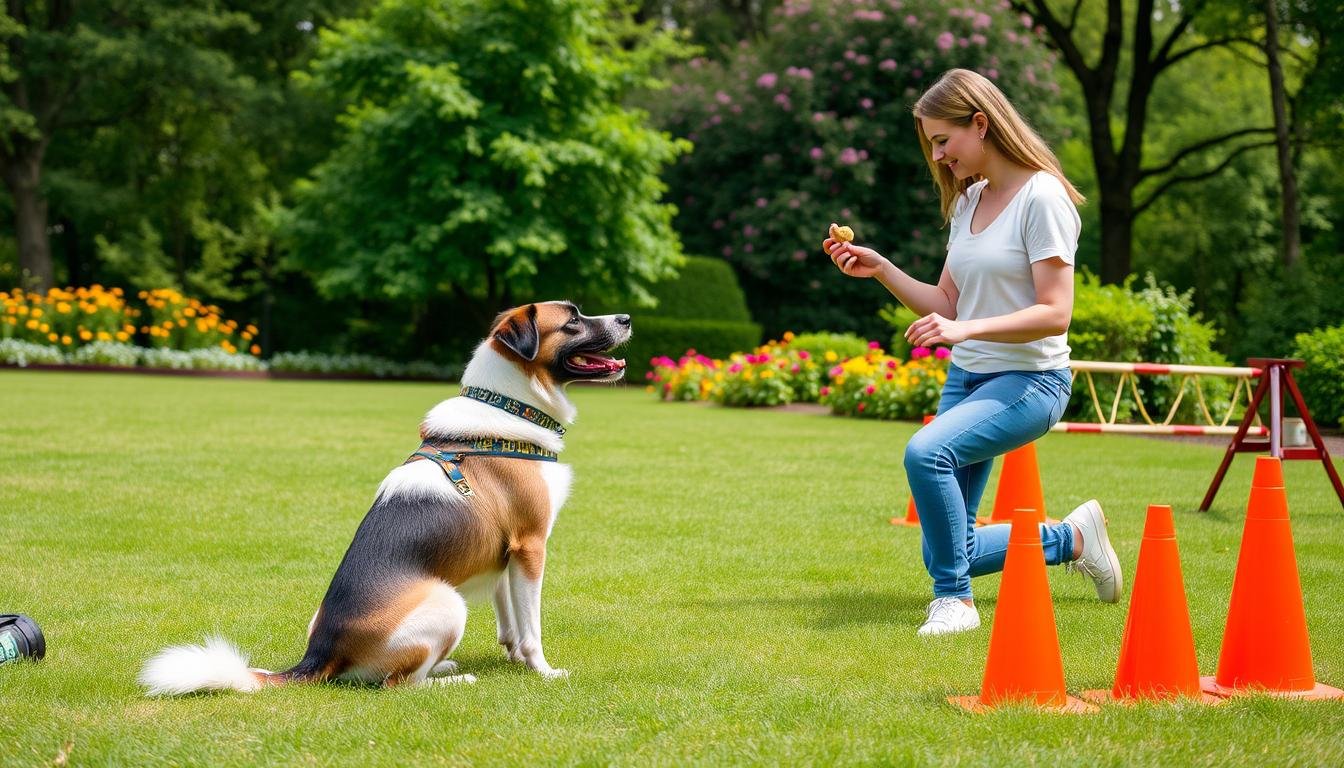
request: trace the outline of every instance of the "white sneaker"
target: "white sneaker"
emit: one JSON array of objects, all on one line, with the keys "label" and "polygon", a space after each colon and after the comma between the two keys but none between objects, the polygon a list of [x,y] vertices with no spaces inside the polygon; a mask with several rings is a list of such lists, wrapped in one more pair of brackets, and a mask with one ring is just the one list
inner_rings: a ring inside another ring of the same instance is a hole
[{"label": "white sneaker", "polygon": [[1113,603],[1118,601],[1123,591],[1123,577],[1117,556],[1109,541],[1106,519],[1097,500],[1089,500],[1070,513],[1063,521],[1074,527],[1082,536],[1082,548],[1079,558],[1066,564],[1066,568],[1076,569],[1092,579],[1099,599],[1105,602]]},{"label": "white sneaker", "polygon": [[974,607],[966,605],[960,598],[952,597],[935,598],[929,605],[926,622],[917,631],[918,636],[930,636],[957,633],[974,629],[980,626],[980,619],[977,611]]}]

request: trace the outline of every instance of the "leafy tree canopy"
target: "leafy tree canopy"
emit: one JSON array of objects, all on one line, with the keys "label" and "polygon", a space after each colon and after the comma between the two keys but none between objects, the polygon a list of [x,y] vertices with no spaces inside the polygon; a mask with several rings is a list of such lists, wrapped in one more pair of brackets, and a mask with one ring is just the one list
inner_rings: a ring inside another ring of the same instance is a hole
[{"label": "leafy tree canopy", "polygon": [[673,38],[630,23],[628,13],[597,0],[385,0],[365,19],[345,21],[323,37],[308,79],[313,87],[333,93],[345,104],[338,146],[300,187],[289,227],[294,259],[315,272],[319,288],[327,295],[422,301],[449,294],[456,310],[478,323],[500,308],[519,301],[576,294],[647,295],[646,285],[672,273],[680,257],[659,172],[687,146],[646,126],[646,114],[621,105],[631,88],[649,85],[652,67],[678,50]]}]

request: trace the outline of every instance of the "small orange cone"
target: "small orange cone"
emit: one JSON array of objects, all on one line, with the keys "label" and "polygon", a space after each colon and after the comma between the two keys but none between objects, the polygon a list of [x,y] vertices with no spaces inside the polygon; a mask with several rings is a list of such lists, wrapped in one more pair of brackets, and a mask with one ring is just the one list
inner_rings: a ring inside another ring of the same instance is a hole
[{"label": "small orange cone", "polygon": [[950,702],[976,713],[1011,704],[1029,704],[1055,711],[1073,713],[1089,713],[1098,711],[1097,707],[1067,694],[1049,585],[1039,531],[1039,514],[1035,509],[1015,510],[993,623],[986,666],[980,696],[948,697]]},{"label": "small orange cone", "polygon": [[1194,643],[1174,528],[1172,509],[1166,505],[1149,505],[1113,689],[1083,691],[1080,696],[1098,703],[1132,703],[1143,700],[1172,700],[1184,697],[1215,704],[1219,699],[1201,691]]},{"label": "small orange cone", "polygon": [[988,518],[978,518],[977,523],[981,525],[1011,523],[1015,509],[1032,509],[1037,512],[1037,523],[1058,521],[1047,519],[1035,447],[1034,443],[1028,443],[1004,455],[992,515]]},{"label": "small orange cone", "polygon": [[1217,673],[1201,680],[1204,692],[1222,696],[1250,693],[1267,693],[1278,696],[1314,699],[1344,698],[1344,691],[1315,681],[1301,589],[1293,545],[1280,459],[1269,456],[1257,457]]},{"label": "small orange cone", "polygon": [[[913,495],[910,496],[906,514],[904,518],[892,517],[890,520],[891,524],[896,525],[920,527],[920,522]],[[934,418],[933,414],[928,414],[923,417],[923,425],[928,425]]]}]

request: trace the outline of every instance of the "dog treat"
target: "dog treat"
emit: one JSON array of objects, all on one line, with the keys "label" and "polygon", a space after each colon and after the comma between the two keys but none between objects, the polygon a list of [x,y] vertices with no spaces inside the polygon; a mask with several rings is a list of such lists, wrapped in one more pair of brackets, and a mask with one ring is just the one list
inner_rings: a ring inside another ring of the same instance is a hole
[{"label": "dog treat", "polygon": [[831,224],[829,231],[830,237],[838,242],[849,242],[853,240],[854,235],[853,231],[850,227]]}]

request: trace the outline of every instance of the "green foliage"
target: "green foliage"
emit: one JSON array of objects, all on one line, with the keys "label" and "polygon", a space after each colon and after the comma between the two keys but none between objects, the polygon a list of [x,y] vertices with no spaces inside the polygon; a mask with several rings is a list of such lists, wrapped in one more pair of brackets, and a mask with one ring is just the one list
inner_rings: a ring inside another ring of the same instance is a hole
[{"label": "green foliage", "polygon": [[[1178,293],[1171,286],[1159,286],[1151,274],[1145,276],[1144,287],[1135,291],[1133,277],[1122,286],[1102,285],[1098,277],[1085,271],[1076,275],[1073,317],[1068,336],[1073,360],[1229,366],[1229,360],[1213,348],[1218,330],[1192,313],[1192,292]],[[1148,414],[1160,422],[1184,387],[1186,391],[1174,421],[1178,423],[1198,423],[1201,418],[1191,382],[1185,383],[1180,376],[1138,377],[1139,390]],[[1230,380],[1203,376],[1200,381],[1206,403],[1216,416],[1226,408],[1232,388]],[[1085,412],[1090,419],[1096,417],[1084,376],[1075,378],[1074,393],[1068,413],[1071,418]],[[1118,379],[1113,375],[1092,374],[1103,409],[1109,409]],[[1130,399],[1122,399],[1118,412],[1123,420],[1135,410]]]},{"label": "green foliage", "polygon": [[[854,334],[822,332],[798,334],[789,342],[789,347],[794,350],[807,351],[812,359],[834,362],[867,354],[870,348],[868,340]],[[833,359],[827,357],[828,352],[833,353]]]},{"label": "green foliage", "polygon": [[888,347],[893,355],[899,357],[908,357],[913,346],[905,339],[904,332],[920,317],[913,311],[899,303],[892,303],[884,306],[879,311],[879,316],[890,327],[891,335]]},{"label": "green foliage", "polygon": [[680,207],[675,224],[688,250],[728,258],[742,281],[752,313],[771,336],[826,328],[875,336],[884,331],[875,313],[887,297],[877,285],[841,275],[819,249],[830,221],[852,225],[860,242],[873,245],[921,279],[936,278],[945,253],[939,208],[909,110],[911,102],[945,69],[968,66],[1008,85],[1009,96],[1028,117],[1055,94],[1048,77],[1054,55],[1039,48],[1016,15],[991,2],[971,2],[953,9],[927,0],[914,0],[898,10],[879,0],[832,2],[784,2],[772,14],[765,37],[744,43],[725,63],[697,58],[673,71],[674,88],[645,100],[660,125],[695,144],[695,152],[680,159],[667,173],[671,200]]},{"label": "green foliage", "polygon": [[666,318],[704,320],[708,319],[739,323],[751,321],[744,294],[730,266],[723,259],[691,256],[687,256],[674,278],[662,280],[652,286],[650,292],[657,303],[654,308],[640,311],[617,307],[609,311],[623,311],[634,315],[637,321],[647,316]]},{"label": "green foliage", "polygon": [[626,380],[635,383],[642,382],[651,370],[651,359],[658,356],[677,355],[692,349],[701,354],[715,358],[725,358],[734,352],[753,348],[761,341],[761,327],[756,323],[712,320],[693,320],[652,316],[636,319],[632,324],[634,331],[630,342],[617,352],[627,360]]},{"label": "green foliage", "polygon": [[1304,360],[1307,366],[1294,374],[1314,421],[1319,425],[1335,424],[1344,429],[1344,325],[1296,335],[1292,357]]},{"label": "green foliage", "polygon": [[345,355],[310,352],[281,352],[273,356],[268,363],[271,371],[286,374],[316,374],[328,376],[349,376],[383,378],[436,380],[454,380],[460,378],[462,367],[454,365],[441,365],[425,361],[402,363],[378,356],[353,354]]},{"label": "green foliage", "polygon": [[659,202],[665,187],[657,175],[686,145],[645,126],[646,114],[621,105],[631,87],[648,84],[651,67],[675,49],[667,36],[609,19],[607,4],[598,0],[482,1],[383,0],[367,18],[346,20],[322,37],[320,51],[304,81],[316,92],[325,92],[344,105],[339,143],[302,186],[287,228],[295,262],[312,271],[324,296],[393,299],[422,306],[433,297],[452,296],[458,317],[482,327],[498,309],[543,294],[644,297],[650,284],[672,273],[680,252],[670,227],[673,208]]}]

